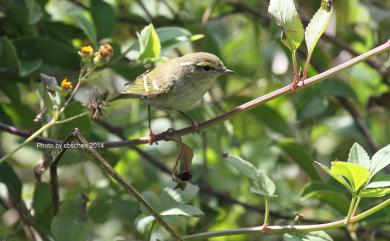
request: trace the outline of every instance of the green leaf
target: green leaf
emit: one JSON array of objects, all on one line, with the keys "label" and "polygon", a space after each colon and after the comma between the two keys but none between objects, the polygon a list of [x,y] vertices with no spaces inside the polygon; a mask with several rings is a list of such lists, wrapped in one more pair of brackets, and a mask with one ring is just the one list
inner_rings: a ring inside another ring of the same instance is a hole
[{"label": "green leaf", "polygon": [[148,228],[148,227],[155,219],[152,215],[149,216],[138,218],[135,220],[135,226],[137,230],[141,233],[145,233],[145,232]]},{"label": "green leaf", "polygon": [[336,180],[347,188],[351,193],[353,192],[352,188],[348,182],[340,175],[334,173],[326,166],[318,162],[314,162],[317,164],[321,167],[321,169],[325,171],[325,172]]},{"label": "green leaf", "polygon": [[[39,71],[53,74],[57,72],[62,75],[64,74],[64,71],[71,70],[79,70],[80,66],[79,64],[80,62],[76,49],[70,47],[52,39],[37,37],[22,37],[13,41],[15,47],[22,62],[33,61],[42,61],[42,65]],[[35,62],[36,65],[39,62]]]},{"label": "green leaf", "polygon": [[160,213],[163,216],[180,216],[195,217],[199,217],[204,216],[204,214],[201,210],[196,207],[190,205],[182,204],[178,204],[180,205],[175,205],[175,206],[169,209],[165,210]]},{"label": "green leaf", "polygon": [[297,143],[292,139],[282,139],[278,144],[278,145],[290,159],[297,163],[305,172],[312,180],[318,180],[320,179],[317,171],[314,167],[313,162],[314,164],[313,156],[308,153],[307,148]]},{"label": "green leaf", "polygon": [[28,13],[28,20],[30,24],[34,24],[36,23],[42,18],[43,14],[41,6],[34,0],[24,0]]},{"label": "green leaf", "polygon": [[235,156],[228,155],[225,159],[229,165],[233,166],[235,168],[242,174],[255,181],[257,181],[258,176],[258,172],[256,168],[249,162],[239,157]]},{"label": "green leaf", "polygon": [[1,162],[0,165],[0,183],[2,183],[6,186],[11,197],[16,201],[21,199],[22,185],[22,183],[17,175],[13,169],[9,164],[5,162]]},{"label": "green leaf", "polygon": [[369,188],[371,189],[366,189],[362,190],[359,194],[359,197],[367,197],[365,198],[371,197],[375,198],[376,197],[382,197],[390,193],[390,188],[372,188],[374,189]]},{"label": "green leaf", "polygon": [[355,163],[360,165],[368,169],[370,168],[370,159],[364,148],[357,143],[354,143],[350,150],[348,157],[348,162],[351,163]]},{"label": "green leaf", "polygon": [[81,11],[72,11],[72,10],[68,12],[68,14],[73,20],[74,24],[78,27],[84,32],[86,36],[96,48],[97,44],[97,37],[95,28],[93,24],[83,15]]},{"label": "green leaf", "polygon": [[332,162],[331,172],[336,175],[340,175],[346,178],[352,187],[353,193],[357,193],[362,186],[368,181],[370,174],[370,172],[364,167],[358,164],[345,162],[335,161],[337,162]]},{"label": "green leaf", "polygon": [[328,100],[322,96],[320,96],[317,90],[313,88],[310,88],[300,96],[298,105],[297,110],[298,114],[298,118],[302,120],[310,119],[318,116],[325,112],[329,104],[328,105]]},{"label": "green leaf", "polygon": [[115,26],[115,18],[114,11],[111,5],[101,0],[92,0],[91,3],[91,9],[92,17],[99,35],[102,38],[109,37],[113,30]]},{"label": "green leaf", "polygon": [[353,88],[348,84],[343,81],[337,79],[333,79],[331,78],[318,84],[318,88],[317,88],[321,95],[322,96],[326,97],[331,96],[337,96],[346,97],[350,98],[354,100],[358,100],[358,98]]},{"label": "green leaf", "polygon": [[371,176],[372,177],[378,172],[390,164],[390,145],[387,145],[374,154],[373,158],[372,156],[371,164],[370,168]]},{"label": "green leaf", "polygon": [[256,115],[260,121],[264,123],[266,125],[273,130],[286,136],[293,136],[290,126],[289,126],[287,121],[274,109],[266,105],[263,105],[256,109]]},{"label": "green leaf", "polygon": [[[333,6],[329,8],[325,4],[321,3],[321,7],[319,9],[312,18],[306,28],[305,33],[305,40],[308,52],[306,62],[309,62],[312,54],[317,43],[323,33],[326,29],[331,15],[333,10]],[[324,0],[320,1],[324,3]]]},{"label": "green leaf", "polygon": [[390,187],[390,181],[378,181],[376,182],[372,182],[368,184],[365,188],[379,188]]},{"label": "green leaf", "polygon": [[50,207],[52,203],[51,200],[51,189],[49,184],[45,183],[38,183],[40,184],[36,184],[34,191],[33,197],[33,201],[32,205],[34,209],[34,214],[39,214],[43,212],[46,208]]},{"label": "green leaf", "polygon": [[276,18],[276,22],[282,29],[282,40],[283,44],[289,48],[291,52],[295,52],[299,47],[304,37],[304,30],[299,16],[296,10],[295,5],[293,0],[271,0],[269,5],[268,12]]},{"label": "green leaf", "polygon": [[310,183],[304,187],[302,191],[301,196],[303,199],[314,198],[320,200],[325,203],[326,203],[338,211],[339,213],[344,215],[348,211],[349,205],[349,200],[343,195],[341,195],[340,190],[331,185],[327,183],[319,182],[315,181],[311,183]]},{"label": "green leaf", "polygon": [[203,34],[195,34],[191,36],[190,39],[192,42],[195,41],[196,41],[205,37],[205,35]]},{"label": "green leaf", "polygon": [[160,57],[161,49],[161,45],[159,37],[156,32],[154,28],[153,24],[149,24],[148,26],[144,28],[138,36],[140,47],[140,57],[138,57],[142,60],[155,60],[159,58]]},{"label": "green leaf", "polygon": [[45,105],[46,108],[50,108],[53,106],[57,108],[61,105],[61,97],[58,92],[57,89],[58,87],[57,80],[55,77],[51,76],[41,73],[40,76],[42,82],[45,87],[46,90],[48,95],[49,95],[51,102],[51,104],[47,103],[45,103],[46,107]]},{"label": "green leaf", "polygon": [[61,206],[59,214],[53,218],[51,225],[51,232],[53,236],[56,241],[85,241],[90,239],[92,235],[93,226],[91,221],[83,220],[87,217],[81,217],[82,210],[86,209],[86,201],[81,198],[77,198],[73,200],[63,203]]},{"label": "green leaf", "polygon": [[[158,196],[155,193],[148,191],[142,193],[143,198],[157,211],[160,211],[161,209],[161,201]],[[149,214],[149,212],[142,204],[141,207],[141,211],[144,213]]]},{"label": "green leaf", "polygon": [[181,44],[186,42],[193,41],[197,40],[203,37],[203,35],[192,35],[192,33],[186,29],[185,28],[177,27],[160,27],[162,28],[157,28],[156,31],[160,40],[162,49],[165,51],[168,51],[179,46]]},{"label": "green leaf", "polygon": [[19,73],[21,77],[25,77],[37,70],[41,67],[42,63],[42,61],[40,60],[34,60],[30,61],[22,61],[21,64],[20,73]]},{"label": "green leaf", "polygon": [[324,231],[312,231],[314,232],[304,233],[285,233],[283,237],[284,239],[284,241],[332,241],[332,238]]},{"label": "green leaf", "polygon": [[4,79],[0,77],[0,82],[3,84],[0,84],[0,90],[9,98],[11,102],[16,103],[20,103],[21,99],[19,88],[16,82],[12,79],[5,77]]},{"label": "green leaf", "polygon": [[179,203],[184,204],[189,202],[195,198],[199,190],[199,187],[190,183],[189,182],[184,190],[183,190],[176,188],[171,188],[169,187],[165,188],[161,196],[161,198],[163,203],[170,202],[175,202]]},{"label": "green leaf", "polygon": [[6,37],[1,37],[0,40],[0,46],[1,50],[0,55],[0,71],[9,70],[14,72],[18,74],[20,70],[20,62],[17,54],[16,49],[11,41]]},{"label": "green leaf", "polygon": [[[275,190],[275,185],[271,179],[260,170],[258,170],[257,173],[257,177],[255,181],[255,183],[258,185],[253,190],[262,190],[265,194],[262,195],[270,196],[274,196]],[[252,192],[252,187],[251,186],[251,190]]]}]

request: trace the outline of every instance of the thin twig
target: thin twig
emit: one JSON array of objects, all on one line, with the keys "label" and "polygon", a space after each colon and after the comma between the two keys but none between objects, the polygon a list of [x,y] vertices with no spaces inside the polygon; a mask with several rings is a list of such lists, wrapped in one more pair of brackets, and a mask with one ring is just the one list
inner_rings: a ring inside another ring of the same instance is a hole
[{"label": "thin twig", "polygon": [[50,182],[52,198],[52,206],[53,214],[56,216],[59,210],[60,202],[59,191],[58,182],[57,167],[60,160],[63,155],[67,149],[63,146],[66,144],[72,141],[73,137],[74,136],[70,135],[62,142],[61,148],[62,147],[57,155],[53,160],[53,161],[50,166]]},{"label": "thin twig", "polygon": [[[208,238],[214,237],[229,236],[243,234],[255,233],[270,234],[292,232],[298,232],[305,233],[314,231],[327,230],[343,227],[345,224],[345,219],[343,219],[338,221],[321,224],[307,225],[299,225],[271,226],[267,226],[265,229],[263,226],[233,229],[209,232],[195,234],[183,237],[185,240],[198,239],[204,240]],[[381,203],[366,211],[358,215],[351,218],[349,222],[354,223],[359,221],[385,208],[390,205],[390,198]]]},{"label": "thin twig", "polygon": [[152,21],[153,19],[152,15],[150,13],[142,1],[143,0],[136,0],[136,1],[140,7],[141,7],[147,16],[149,21]]},{"label": "thin twig", "polygon": [[175,240],[182,240],[179,235],[176,231],[172,229],[170,225],[165,222],[160,214],[149,204],[135,188],[108,163],[105,159],[90,146],[88,141],[84,137],[77,128],[72,131],[73,136],[79,143],[84,145],[83,149],[95,159],[98,163],[101,168],[107,173],[130,194],[135,198],[136,198],[139,203],[142,204],[161,225],[165,229],[170,233]]}]

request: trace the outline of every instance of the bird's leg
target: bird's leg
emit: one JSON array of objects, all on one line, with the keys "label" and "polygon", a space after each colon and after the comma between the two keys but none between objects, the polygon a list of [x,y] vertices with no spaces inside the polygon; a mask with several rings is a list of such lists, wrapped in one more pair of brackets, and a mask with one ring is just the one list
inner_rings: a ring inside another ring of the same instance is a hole
[{"label": "bird's leg", "polygon": [[191,122],[192,127],[194,134],[195,132],[198,133],[200,132],[198,123],[188,115],[182,111],[178,111],[178,113],[179,113],[185,117],[185,118]]},{"label": "bird's leg", "polygon": [[148,141],[149,145],[152,145],[155,141],[155,137],[152,130],[151,123],[151,109],[149,104],[148,106]]}]

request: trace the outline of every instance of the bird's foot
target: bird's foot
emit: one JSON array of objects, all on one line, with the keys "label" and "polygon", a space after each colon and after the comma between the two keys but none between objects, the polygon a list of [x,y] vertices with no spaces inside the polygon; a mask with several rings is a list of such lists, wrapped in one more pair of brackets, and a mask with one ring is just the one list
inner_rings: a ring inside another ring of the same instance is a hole
[{"label": "bird's foot", "polygon": [[299,88],[298,83],[300,81],[292,81],[290,84],[290,89],[294,90],[298,88]]},{"label": "bird's foot", "polygon": [[199,126],[197,122],[193,120],[191,125],[192,125],[193,134],[198,133],[196,134],[200,134],[200,130]]}]

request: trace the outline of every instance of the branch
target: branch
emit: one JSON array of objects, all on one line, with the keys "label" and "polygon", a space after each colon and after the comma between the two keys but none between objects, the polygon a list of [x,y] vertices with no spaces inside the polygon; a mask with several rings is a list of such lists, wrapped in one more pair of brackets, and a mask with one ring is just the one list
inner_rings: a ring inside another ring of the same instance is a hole
[{"label": "branch", "polygon": [[149,19],[151,21],[153,21],[153,17],[152,16],[146,7],[143,3],[142,0],[136,0],[136,1],[141,8],[142,8],[146,15]]},{"label": "branch", "polygon": [[98,163],[101,168],[107,173],[120,185],[130,194],[141,204],[149,211],[156,221],[160,223],[161,225],[175,240],[182,241],[179,235],[170,225],[166,223],[162,217],[143,197],[134,187],[109,164],[103,157],[90,146],[88,141],[84,137],[77,128],[72,131],[73,138],[77,140],[80,144],[84,145],[83,149],[95,159]]},{"label": "branch", "polygon": [[[324,79],[329,78],[350,67],[356,64],[366,60],[370,57],[377,55],[386,51],[390,48],[390,40],[385,43],[365,53],[346,62],[305,80],[303,85],[302,81],[297,86],[301,88],[294,89],[289,85],[283,87],[265,95],[259,97],[243,104],[237,107],[232,110],[214,118],[206,121],[199,124],[199,130],[202,130],[213,125],[231,118],[237,114],[242,112],[247,111],[255,107],[271,100],[282,95],[302,89],[307,87],[311,85]],[[134,139],[123,141],[118,141],[114,143],[107,143],[104,147],[115,147],[130,146],[144,144],[148,143],[149,138],[147,136],[136,139]],[[163,140],[167,140],[171,134],[170,132],[166,131],[155,136],[155,141]],[[192,127],[188,127],[176,131],[175,134],[181,136],[189,134],[193,132]]]},{"label": "branch", "polygon": [[[296,225],[274,226],[267,226],[265,229],[263,226],[243,228],[234,229],[218,231],[208,232],[195,234],[183,237],[185,240],[198,239],[202,239],[202,240],[213,237],[229,236],[234,235],[254,233],[273,234],[277,233],[298,232],[302,233],[316,231],[333,229],[343,227],[345,224],[345,219],[343,219],[338,221],[321,224],[307,225]],[[385,208],[390,205],[390,198],[383,202],[364,212],[358,215],[351,218],[349,222],[354,223],[359,221]]]},{"label": "branch", "polygon": [[[304,83],[298,83],[298,88],[294,89],[289,85],[283,87],[245,103],[235,108],[230,111],[203,122],[199,124],[199,130],[205,129],[220,122],[227,120],[242,112],[247,111],[253,108],[276,98],[282,95],[300,90],[320,81],[331,77],[341,72],[350,67],[366,60],[371,57],[382,53],[390,49],[390,38],[387,42],[371,50],[348,61],[312,77],[305,80]],[[149,137],[145,136],[140,138],[120,141],[109,141],[101,143],[107,148],[114,148],[134,146],[148,143]],[[19,136],[25,137],[29,137],[31,133],[15,129],[15,127],[0,123],[0,129]],[[155,141],[168,140],[172,132],[166,131],[159,134],[155,135]],[[192,126],[177,130],[176,129],[175,135],[181,136],[189,134],[193,132]],[[45,143],[62,143],[58,140],[49,139],[37,136],[33,140]]]}]

